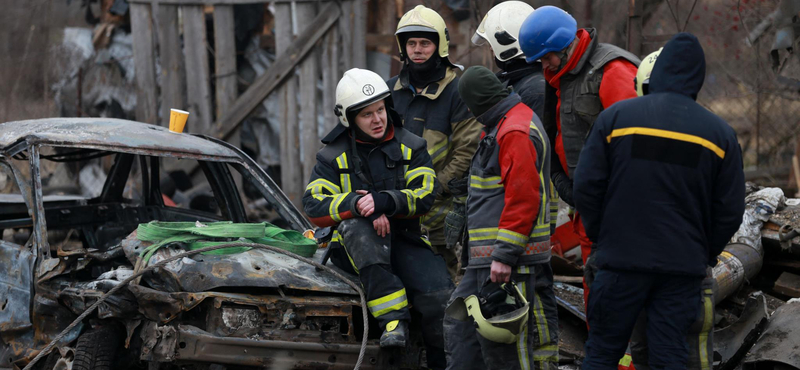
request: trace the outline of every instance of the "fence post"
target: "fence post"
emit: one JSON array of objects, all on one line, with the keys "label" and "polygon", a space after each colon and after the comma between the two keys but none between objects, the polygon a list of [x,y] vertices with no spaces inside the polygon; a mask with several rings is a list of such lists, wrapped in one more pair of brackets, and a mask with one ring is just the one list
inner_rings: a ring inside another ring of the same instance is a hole
[{"label": "fence post", "polygon": [[353,4],[353,47],[354,67],[361,68],[366,68],[367,63],[366,58],[366,36],[367,32],[366,15],[367,4],[365,4],[365,0],[355,0]]},{"label": "fence post", "polygon": [[133,42],[134,66],[136,78],[137,96],[136,117],[138,121],[155,124],[157,115],[157,99],[155,69],[155,60],[153,42],[152,8],[150,4],[131,3],[130,7]]},{"label": "fence post", "polygon": [[[280,94],[281,146],[281,187],[291,202],[297,206],[302,208],[301,201],[302,191],[304,187],[301,179],[302,167],[301,169],[298,130],[297,95],[297,80],[294,76],[294,71],[292,71],[284,84]],[[275,7],[275,23],[276,51],[277,59],[284,57],[283,53],[293,42],[293,34],[291,4],[286,2],[276,2]]]},{"label": "fence post", "polygon": [[627,50],[638,57],[641,57],[642,47],[642,22],[643,0],[629,0],[629,9],[627,27],[628,34],[627,41]]},{"label": "fence post", "polygon": [[191,132],[202,133],[207,132],[211,126],[212,118],[210,83],[210,75],[208,59],[204,7],[200,5],[183,5],[182,9],[184,34],[184,48],[186,68],[188,105],[188,110],[191,114],[188,126]]},{"label": "fence post", "polygon": [[169,110],[173,108],[185,110],[186,106],[185,76],[178,18],[178,5],[159,5],[158,16],[160,33],[159,38],[159,49],[161,65],[161,126],[168,127],[170,115]]}]

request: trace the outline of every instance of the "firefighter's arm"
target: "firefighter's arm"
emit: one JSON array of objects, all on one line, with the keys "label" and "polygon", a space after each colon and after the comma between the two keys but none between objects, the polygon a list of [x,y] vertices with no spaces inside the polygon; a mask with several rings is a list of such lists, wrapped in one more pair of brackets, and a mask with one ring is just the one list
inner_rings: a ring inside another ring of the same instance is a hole
[{"label": "firefighter's arm", "polygon": [[708,238],[710,247],[709,263],[713,265],[716,261],[716,257],[722,252],[740,226],[745,208],[745,186],[741,150],[734,133],[727,146],[726,151],[714,183],[714,193],[712,207],[712,222],[710,234]]},{"label": "firefighter's arm", "polygon": [[599,90],[599,96],[604,109],[608,108],[616,102],[623,100],[637,97],[633,82],[637,72],[637,66],[624,59],[616,59],[606,64],[603,68],[603,74]]},{"label": "firefighter's arm", "polygon": [[302,199],[304,210],[312,222],[321,227],[333,226],[343,220],[355,217],[358,215],[355,209],[357,200],[361,196],[353,192],[343,192],[339,185],[338,176],[335,170],[331,165],[327,163],[318,155],[316,164],[311,175],[311,180],[307,187]]},{"label": "firefighter's arm", "polygon": [[609,179],[609,168],[607,156],[607,136],[611,126],[609,121],[615,112],[613,109],[603,111],[596,120],[588,136],[582,151],[574,177],[573,198],[589,239],[596,242],[600,231],[600,222],[602,217],[604,200],[607,192]]},{"label": "firefighter's arm", "polygon": [[406,188],[402,190],[393,190],[383,191],[380,193],[388,193],[394,201],[395,208],[393,213],[386,215],[389,217],[416,217],[421,216],[428,212],[432,206],[437,192],[438,185],[429,154],[424,148],[412,150],[410,162],[404,170],[404,175],[406,183]]},{"label": "firefighter's arm", "polygon": [[[519,256],[523,253],[535,224],[541,210],[540,177],[536,168],[537,152],[527,133],[514,131],[503,136],[498,142],[500,146],[499,153],[499,161],[501,173],[501,179],[505,192],[504,197],[505,203],[498,226],[498,235],[495,243],[496,247],[492,255],[492,259],[511,266],[516,265]],[[546,231],[549,234],[549,225]]]},{"label": "firefighter's arm", "polygon": [[[451,108],[451,117],[453,120],[451,124],[452,129],[450,150],[451,153],[449,162],[437,173],[438,181],[443,187],[443,191],[449,193],[448,184],[450,180],[462,178],[469,169],[470,163],[480,141],[480,133],[483,127],[471,113],[467,110],[466,106],[459,97],[453,101],[454,107]],[[439,158],[433,158],[434,163]]]}]

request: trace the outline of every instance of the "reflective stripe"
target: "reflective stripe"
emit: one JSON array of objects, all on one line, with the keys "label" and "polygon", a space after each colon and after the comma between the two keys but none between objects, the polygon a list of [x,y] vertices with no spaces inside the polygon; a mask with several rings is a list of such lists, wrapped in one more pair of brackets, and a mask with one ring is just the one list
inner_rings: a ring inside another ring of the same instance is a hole
[{"label": "reflective stripe", "polygon": [[376,318],[387,313],[406,307],[408,304],[405,287],[401,290],[377,299],[369,301],[367,305],[372,315]]},{"label": "reflective stripe", "polygon": [[[401,143],[400,145],[404,160],[409,161],[411,160],[412,152],[410,148]],[[404,165],[404,176],[408,171],[409,163],[408,165],[408,163]]]},{"label": "reflective stripe", "polygon": [[[341,172],[340,175],[340,182],[342,186],[342,192],[351,192],[352,190],[350,181],[350,177],[349,173]],[[336,159],[337,165],[340,170],[348,169],[347,153],[343,153],[338,157]]]},{"label": "reflective stripe", "polygon": [[704,293],[709,296],[704,296],[704,318],[702,330],[699,337],[699,353],[701,364],[701,370],[706,370],[710,369],[710,365],[708,361],[708,334],[712,328],[714,311],[713,310],[713,303],[710,296],[712,293],[712,289],[705,289]]},{"label": "reflective stripe", "polygon": [[[517,246],[524,247],[530,237],[510,230],[504,229],[500,229],[497,234],[497,239],[495,240],[506,242]],[[548,226],[548,232],[549,230],[549,224]]]},{"label": "reflective stripe", "polygon": [[550,235],[550,225],[549,223],[545,223],[543,224],[537,224],[530,235],[531,238],[534,238],[548,236]]},{"label": "reflective stripe", "polygon": [[632,358],[631,355],[626,353],[620,360],[618,364],[619,365],[626,368],[630,366],[632,362]]},{"label": "reflective stripe", "polygon": [[698,136],[671,131],[641,127],[629,127],[631,128],[617,129],[613,130],[611,134],[606,137],[607,142],[610,143],[612,138],[633,135],[641,135],[657,137],[687,142],[700,145],[710,150],[724,160],[725,155],[725,151],[715,144],[708,140]]},{"label": "reflective stripe", "polygon": [[546,319],[545,315],[540,298],[538,294],[534,292],[534,305],[533,309],[534,317],[537,328],[539,335],[539,345],[543,345],[547,343],[549,339],[549,330]]},{"label": "reflective stripe", "polygon": [[343,221],[338,211],[339,207],[349,193],[343,193],[341,194],[334,195],[329,207],[329,211],[330,217],[334,220],[332,221],[338,222]]},{"label": "reflective stripe", "polygon": [[[517,340],[517,349],[520,365],[520,370],[530,370],[530,366],[528,338],[529,333],[528,331],[529,325],[526,324],[523,328]],[[518,287],[522,296],[527,300],[527,292],[525,288],[525,282],[518,282]]]},{"label": "reflective stripe", "polygon": [[414,191],[409,189],[404,189],[400,191],[400,192],[406,195],[407,199],[408,208],[409,208],[408,216],[414,215],[416,211],[416,204]]},{"label": "reflective stripe", "polygon": [[474,229],[468,230],[469,239],[470,241],[491,240],[497,240],[498,228],[482,228],[480,229]]},{"label": "reflective stripe", "polygon": [[338,230],[335,230],[333,236],[331,240],[333,242],[339,242],[339,244],[343,247],[348,258],[356,274],[359,274],[359,270],[354,261],[347,250],[347,248],[345,245],[338,232]]},{"label": "reflective stripe", "polygon": [[[319,178],[311,182],[307,187],[311,194],[313,198],[319,200],[323,200],[327,197],[332,196],[336,194],[341,193],[341,189],[337,185],[323,178]],[[322,190],[327,190],[330,194],[324,194]]]},{"label": "reflective stripe", "polygon": [[482,178],[475,175],[470,175],[470,187],[482,189],[490,189],[503,188],[503,185],[501,183],[502,180],[500,176],[495,176],[486,178]]},{"label": "reflective stripe", "polygon": [[[547,345],[534,349],[533,354],[534,361],[541,362],[559,362],[558,345]],[[541,368],[547,368],[542,366]]]},{"label": "reflective stripe", "polygon": [[[550,241],[549,240],[545,241],[532,243],[527,244],[524,248],[522,255],[533,255],[542,253],[546,253],[550,252]],[[496,245],[485,245],[481,246],[470,246],[470,258],[479,258],[490,257],[495,249],[496,249]]]},{"label": "reflective stripe", "polygon": [[449,138],[445,139],[436,145],[428,151],[433,163],[436,163],[441,160],[445,157],[449,150]]},{"label": "reflective stripe", "polygon": [[435,177],[435,173],[433,169],[429,167],[418,167],[408,172],[404,175],[407,182],[409,183],[418,177],[426,175]]}]

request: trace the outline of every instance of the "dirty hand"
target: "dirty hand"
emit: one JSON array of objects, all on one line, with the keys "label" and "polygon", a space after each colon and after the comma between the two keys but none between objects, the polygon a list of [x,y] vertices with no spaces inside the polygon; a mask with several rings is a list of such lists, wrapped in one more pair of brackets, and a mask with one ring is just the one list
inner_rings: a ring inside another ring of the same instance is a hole
[{"label": "dirty hand", "polygon": [[490,277],[492,282],[499,283],[503,283],[508,282],[511,274],[511,266],[498,261],[492,261],[490,272]]},{"label": "dirty hand", "polygon": [[381,215],[381,216],[377,218],[373,221],[373,225],[376,231],[379,236],[384,237],[390,233],[390,223],[388,219],[385,215]]},{"label": "dirty hand", "polygon": [[374,201],[372,195],[368,191],[364,190],[356,190],[356,193],[363,196],[357,201],[356,207],[359,214],[364,217],[368,217],[374,212],[375,206]]}]

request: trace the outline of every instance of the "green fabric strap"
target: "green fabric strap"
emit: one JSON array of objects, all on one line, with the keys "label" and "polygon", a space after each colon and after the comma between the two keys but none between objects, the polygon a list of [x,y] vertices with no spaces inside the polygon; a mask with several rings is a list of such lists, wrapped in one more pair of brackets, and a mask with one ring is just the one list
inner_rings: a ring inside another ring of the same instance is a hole
[{"label": "green fabric strap", "polygon": [[[317,248],[316,242],[305,237],[297,231],[283,229],[268,223],[233,223],[228,221],[201,224],[193,222],[167,222],[153,221],[149,223],[139,225],[137,229],[137,239],[154,243],[142,252],[145,265],[158,249],[167,245],[178,243],[184,244],[190,251],[210,246],[230,243],[234,239],[247,243],[256,243],[274,246],[305,257],[312,257]],[[216,255],[241,253],[251,249],[244,247],[234,247],[221,249],[204,253]]]}]

